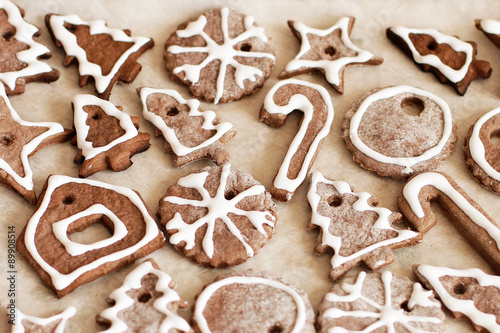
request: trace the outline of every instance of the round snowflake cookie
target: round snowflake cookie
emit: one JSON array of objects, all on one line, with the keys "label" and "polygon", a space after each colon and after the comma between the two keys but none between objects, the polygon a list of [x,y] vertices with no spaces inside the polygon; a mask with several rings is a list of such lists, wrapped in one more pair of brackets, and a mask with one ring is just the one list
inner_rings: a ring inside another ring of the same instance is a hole
[{"label": "round snowflake cookie", "polygon": [[320,328],[319,333],[332,332],[415,332],[444,332],[445,327],[444,320],[445,316],[441,308],[440,302],[436,300],[432,292],[426,290],[418,283],[412,282],[409,278],[396,276],[387,271],[383,273],[370,273],[360,272],[357,277],[345,278],[342,284],[336,284],[326,295],[319,308],[318,324]]},{"label": "round snowflake cookie", "polygon": [[276,206],[271,198],[271,194],[257,181],[248,173],[230,169],[230,163],[220,167],[208,167],[192,173],[178,180],[177,184],[169,187],[165,196],[160,200],[158,214],[161,224],[164,225],[170,242],[188,258],[202,265],[213,267],[227,267],[239,264],[254,256],[273,234],[276,220]]},{"label": "round snowflake cookie", "polygon": [[305,292],[300,289],[266,273],[249,270],[249,271],[220,276],[212,283],[204,287],[201,293],[197,295],[193,315],[195,332],[210,333],[235,332],[258,333],[264,332],[275,333],[311,333],[315,332],[314,324],[315,318],[314,311]]},{"label": "round snowflake cookie", "polygon": [[252,93],[261,87],[270,75],[274,67],[275,59],[272,49],[265,34],[264,29],[255,25],[253,17],[244,15],[224,7],[203,13],[196,19],[192,19],[180,25],[167,41],[165,54],[166,68],[173,79],[187,85],[194,96],[216,104],[237,100]]},{"label": "round snowflake cookie", "polygon": [[348,149],[352,152],[354,160],[367,170],[376,172],[382,176],[387,176],[399,179],[404,179],[418,173],[433,170],[448,157],[455,148],[457,138],[456,129],[449,106],[444,100],[429,92],[410,86],[395,86],[382,89],[373,90],[360,97],[345,114],[342,128],[343,132],[342,136]]}]

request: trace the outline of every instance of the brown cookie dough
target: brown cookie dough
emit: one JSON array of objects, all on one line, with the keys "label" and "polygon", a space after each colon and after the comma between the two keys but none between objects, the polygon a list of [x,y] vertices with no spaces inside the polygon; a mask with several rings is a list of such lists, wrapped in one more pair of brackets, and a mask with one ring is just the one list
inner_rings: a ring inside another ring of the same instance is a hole
[{"label": "brown cookie dough", "polygon": [[108,169],[114,171],[123,171],[132,165],[131,156],[149,149],[150,134],[138,131],[140,117],[131,117],[123,112],[123,108],[91,95],[78,95],[73,98],[72,106],[74,111],[74,123],[76,131],[76,136],[71,143],[78,145],[79,151],[75,157],[74,162],[81,165],[79,169],[79,177],[86,178],[97,172]]},{"label": "brown cookie dough", "polygon": [[176,184],[168,188],[165,196],[160,200],[158,214],[161,223],[165,228],[170,242],[188,258],[199,264],[211,267],[227,267],[240,264],[256,254],[259,250],[273,235],[276,221],[276,206],[270,195],[260,183],[247,173],[231,169],[229,164],[219,167],[206,167],[179,179]]},{"label": "brown cookie dough", "polygon": [[500,193],[500,148],[492,142],[492,138],[500,136],[500,107],[490,111],[478,119],[475,124],[471,126],[467,135],[464,146],[464,150],[466,165],[473,176],[483,185],[496,193]]},{"label": "brown cookie dough", "polygon": [[[414,174],[435,169],[454,151],[457,138],[456,129],[448,104],[437,96],[423,90],[408,86],[397,86],[370,91],[354,102],[350,109],[346,112],[342,126],[342,137],[346,143],[348,150],[352,152],[354,160],[367,170],[376,172],[380,175],[401,179],[407,178]],[[405,112],[408,107],[411,112]]]},{"label": "brown cookie dough", "polygon": [[473,80],[491,77],[492,70],[489,62],[476,59],[477,49],[476,43],[472,42],[464,42],[456,37],[444,34],[434,29],[411,29],[401,26],[388,28],[386,32],[387,37],[420,67],[424,71],[430,71],[443,83],[451,84],[459,95],[464,95],[468,87]]},{"label": "brown cookie dough", "polygon": [[365,192],[359,193],[353,193],[348,183],[341,181],[336,181],[325,178],[320,172],[314,172],[311,178],[309,191],[307,197],[312,210],[312,215],[309,229],[320,229],[315,253],[321,255],[333,251],[333,256],[331,261],[332,267],[330,278],[334,280],[338,279],[355,266],[363,262],[370,268],[375,270],[392,263],[395,259],[392,251],[399,248],[415,245],[422,241],[422,237],[419,233],[394,226],[402,222],[402,215],[382,207],[378,207],[378,200]]},{"label": "brown cookie dough", "polygon": [[253,333],[270,332],[290,333],[289,332],[311,333],[315,332],[314,323],[315,318],[313,309],[305,292],[298,288],[272,276],[268,273],[251,271],[228,274],[219,277],[212,283],[206,286],[197,297],[193,315],[193,319],[195,331],[204,333],[243,332]]},{"label": "brown cookie dough", "polygon": [[[59,175],[50,175],[46,182],[35,211],[17,240],[17,249],[40,276],[43,282],[55,292],[58,297],[63,297],[80,286],[127,265],[143,257],[164,246],[164,238],[149,210],[138,193],[128,188],[112,185],[102,182]],[[101,240],[95,239],[81,243],[70,239],[71,234],[81,232],[97,223],[109,230],[111,236]]]},{"label": "brown cookie dough", "polygon": [[357,65],[378,65],[382,63],[383,59],[375,56],[369,52],[354,45],[350,39],[350,35],[355,21],[355,17],[343,17],[336,22],[332,27],[325,29],[313,29],[299,22],[288,21],[289,26],[295,36],[301,43],[301,48],[295,59],[289,62],[284,70],[280,73],[279,78],[288,78],[298,75],[318,72],[325,76],[326,80],[332,85],[335,90],[341,94],[344,92],[344,72],[346,67]]},{"label": "brown cookie dough", "polygon": [[275,60],[273,51],[265,34],[264,29],[255,25],[253,18],[224,7],[204,12],[197,18],[193,18],[180,25],[174,33],[166,40],[164,57],[166,62],[166,68],[172,79],[188,86],[192,95],[209,102],[224,103],[236,100],[253,93],[261,87],[270,75],[274,67]]},{"label": "brown cookie dough", "polygon": [[136,61],[141,55],[154,46],[154,40],[144,37],[132,37],[129,30],[112,29],[107,27],[104,21],[97,20],[88,22],[75,15],[64,16],[53,14],[47,14],[45,18],[46,24],[54,42],[58,47],[62,47],[66,54],[63,64],[67,66],[77,63],[80,75],[79,86],[84,87],[92,77],[99,98],[108,99],[112,89],[117,82],[128,84],[132,83],[143,67]]},{"label": "brown cookie dough", "polygon": [[173,163],[176,168],[187,164],[207,157],[219,165],[229,162],[230,154],[224,149],[224,145],[230,141],[236,133],[231,123],[221,122],[214,111],[209,110],[203,111],[198,100],[193,99],[185,100],[176,90],[165,89],[139,88],[138,93],[142,100],[144,118],[150,121],[156,128],[156,136],[162,135],[165,140],[164,150],[173,153]]},{"label": "brown cookie dough", "polygon": [[331,332],[333,328],[342,328],[350,332],[437,332],[445,332],[444,316],[441,305],[435,298],[432,292],[424,290],[421,285],[412,281],[406,277],[395,276],[391,272],[387,271],[383,273],[370,273],[360,272],[357,277],[345,278],[342,282],[335,285],[326,295],[319,308],[318,324],[320,328],[319,333]]}]

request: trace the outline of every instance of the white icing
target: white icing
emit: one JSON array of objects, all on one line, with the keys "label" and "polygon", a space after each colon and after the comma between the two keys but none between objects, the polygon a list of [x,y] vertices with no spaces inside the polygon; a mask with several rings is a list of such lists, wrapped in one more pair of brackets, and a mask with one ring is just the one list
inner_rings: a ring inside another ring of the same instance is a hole
[{"label": "white icing", "polygon": [[[444,34],[434,29],[412,29],[400,26],[390,28],[392,32],[396,34],[403,39],[412,53],[415,62],[422,64],[426,64],[436,68],[453,83],[457,83],[464,79],[468,71],[474,55],[472,45],[457,38],[456,37]],[[421,55],[416,49],[410,38],[410,34],[424,34],[432,36],[437,44],[447,44],[456,52],[464,52],[466,55],[465,63],[461,68],[457,70],[450,67],[443,63],[439,57],[433,54]]]},{"label": "white icing", "polygon": [[[23,165],[24,177],[21,176],[15,172],[12,168],[4,159],[0,158],[0,168],[6,172],[20,185],[29,191],[33,190],[33,172],[29,165],[28,158],[37,148],[43,141],[53,135],[64,132],[64,128],[60,124],[51,122],[37,122],[39,123],[25,121],[21,119],[17,113],[13,108],[5,92],[5,88],[1,84],[0,89],[0,97],[4,100],[6,105],[10,112],[12,119],[22,126],[41,127],[46,127],[47,130],[31,140],[30,142],[23,146],[20,157]],[[5,128],[4,131],[8,133],[10,128]]]},{"label": "white icing", "polygon": [[306,307],[302,298],[294,289],[280,282],[275,280],[257,277],[233,276],[215,282],[205,287],[198,297],[196,301],[194,312],[194,318],[201,332],[202,333],[209,333],[211,332],[207,322],[203,314],[203,312],[209,300],[215,292],[224,287],[233,284],[240,284],[245,285],[260,284],[284,291],[292,297],[297,307],[297,310],[295,323],[291,333],[300,333],[306,322]]},{"label": "white icing", "polygon": [[416,305],[427,307],[441,307],[441,303],[434,298],[432,291],[426,290],[423,287],[420,283],[414,283],[412,293],[408,302],[408,308],[410,311],[414,309]]},{"label": "white icing", "polygon": [[155,286],[155,290],[163,295],[153,303],[154,309],[166,316],[161,322],[159,326],[158,333],[168,333],[172,329],[184,332],[190,332],[190,325],[181,317],[176,313],[167,308],[169,304],[175,302],[180,301],[179,294],[169,287],[172,278],[166,273],[153,267],[151,261],[145,261],[127,275],[121,287],[113,291],[109,297],[115,301],[115,306],[106,309],[100,313],[100,316],[107,319],[111,322],[111,326],[107,330],[103,331],[109,333],[126,332],[129,328],[126,323],[119,318],[119,312],[134,305],[134,300],[126,293],[132,289],[138,289],[142,288],[141,279],[148,274],[153,274],[159,278]]},{"label": "white icing", "polygon": [[[200,111],[200,102],[195,99],[185,100],[177,91],[169,89],[163,89],[141,88],[140,93],[143,106],[143,116],[162,132],[162,134],[176,156],[185,156],[197,150],[207,147],[216,142],[224,135],[233,128],[232,124],[228,122],[221,122],[216,125],[213,124],[216,117],[216,113],[210,110],[204,111]],[[189,117],[203,117],[204,121],[200,128],[209,131],[216,131],[213,136],[196,146],[188,147],[182,144],[179,140],[175,132],[174,128],[169,127],[160,116],[148,110],[147,103],[148,97],[153,94],[164,94],[173,98],[178,102],[189,107]]]},{"label": "white icing", "polygon": [[[50,18],[50,26],[56,39],[61,43],[67,55],[75,57],[78,61],[79,65],[79,71],[81,76],[89,75],[94,78],[96,90],[102,94],[108,87],[115,76],[131,54],[136,52],[152,39],[145,37],[130,37],[123,31],[119,29],[112,29],[106,26],[105,20],[96,20],[88,22],[83,20],[76,15],[60,16],[62,15],[52,15]],[[97,64],[88,61],[86,51],[77,44],[77,36],[64,27],[64,23],[68,23],[74,25],[84,25],[89,26],[91,35],[102,34],[109,34],[115,41],[133,43],[133,45],[122,54],[113,66],[111,70],[107,75],[103,75],[101,67]]]},{"label": "white icing", "polygon": [[486,159],[485,150],[484,144],[480,138],[480,134],[481,128],[488,120],[500,113],[500,107],[494,109],[487,113],[477,120],[474,126],[469,142],[470,149],[470,153],[472,158],[487,175],[496,180],[500,182],[500,172],[491,166]]},{"label": "white icing", "polygon": [[[293,79],[289,79],[280,81],[271,88],[266,97],[264,103],[264,107],[267,112],[271,114],[280,114],[287,115],[296,110],[301,110],[304,114],[299,130],[291,143],[274,181],[274,187],[278,189],[282,189],[288,192],[293,193],[304,180],[311,165],[314,157],[323,139],[328,135],[334,116],[334,110],[329,93],[326,89],[321,86],[304,81]],[[283,106],[276,105],[274,101],[274,96],[278,89],[288,84],[305,86],[316,90],[321,96],[326,108],[326,119],[321,129],[316,135],[308,150],[298,175],[295,179],[288,178],[288,172],[293,157],[296,153],[305,137],[308,128],[313,118],[314,112],[314,107],[309,98],[309,97],[298,93],[291,96],[288,104]],[[291,198],[291,193],[289,199]]]},{"label": "white icing", "polygon": [[496,35],[500,34],[500,22],[492,19],[483,19],[480,21],[480,25],[483,31],[489,34],[493,34]]},{"label": "white icing", "polygon": [[23,320],[33,323],[37,325],[43,326],[47,325],[56,321],[60,321],[54,329],[53,333],[64,333],[66,323],[69,318],[73,317],[76,313],[76,309],[74,306],[70,306],[60,313],[50,317],[46,318],[42,318],[29,315],[24,313],[18,309],[16,309],[16,318],[17,322],[14,326],[13,324],[11,333],[24,333],[26,330],[22,323]]},{"label": "white icing", "polygon": [[500,290],[500,277],[487,274],[476,268],[462,270],[458,270],[445,267],[441,267],[426,265],[419,265],[417,269],[419,273],[423,275],[429,282],[433,289],[439,296],[444,305],[453,312],[457,312],[465,314],[473,323],[486,329],[490,332],[500,332],[500,327],[494,314],[482,312],[474,306],[474,300],[465,300],[453,297],[444,287],[439,279],[446,276],[454,277],[475,278],[482,287],[492,286]]},{"label": "white icing", "polygon": [[469,217],[471,221],[479,227],[485,230],[491,238],[496,244],[498,250],[500,250],[500,228],[495,224],[476,208],[459,192],[450,184],[444,175],[434,172],[429,172],[425,173],[419,174],[407,182],[403,189],[403,195],[415,215],[420,219],[426,217],[419,199],[419,194],[423,187],[431,185],[449,197],[460,209],[464,213]]},{"label": "white icing", "polygon": [[[307,197],[312,210],[311,223],[318,226],[323,230],[322,237],[322,245],[326,245],[332,248],[334,252],[331,262],[333,268],[339,267],[343,264],[362,256],[379,248],[402,242],[418,236],[419,234],[410,230],[399,230],[392,227],[389,221],[389,217],[392,213],[389,209],[381,207],[373,207],[368,204],[368,200],[371,196],[368,192],[356,193],[352,192],[348,183],[341,181],[334,181],[326,179],[320,172],[314,172],[311,178],[311,184]],[[333,186],[341,195],[348,194],[358,197],[358,199],[353,205],[353,209],[361,212],[366,211],[372,211],[378,214],[378,220],[373,224],[373,228],[379,229],[396,231],[399,234],[395,237],[381,241],[366,247],[348,256],[342,256],[340,252],[343,243],[341,237],[336,236],[329,231],[330,224],[335,222],[329,217],[321,215],[318,211],[319,204],[322,198],[317,193],[318,184],[322,183]]]},{"label": "white icing", "polygon": [[14,37],[18,41],[28,45],[28,49],[17,52],[16,55],[17,59],[27,64],[27,66],[17,71],[5,72],[0,73],[0,80],[4,82],[11,90],[14,90],[16,85],[16,80],[21,77],[30,76],[50,72],[54,69],[37,59],[41,56],[51,52],[46,46],[37,42],[33,39],[35,34],[40,30],[37,27],[25,21],[21,15],[19,9],[15,4],[8,0],[0,0],[0,9],[4,9],[8,17],[8,23],[12,25],[16,28],[16,33]]},{"label": "white icing", "polygon": [[[360,272],[354,285],[344,283],[341,287],[348,294],[344,295],[337,295],[330,291],[324,298],[330,302],[339,302],[352,303],[361,301],[370,307],[375,309],[375,311],[361,310],[344,310],[336,308],[329,308],[322,315],[328,318],[355,317],[371,318],[376,320],[361,331],[351,331],[341,327],[335,327],[329,330],[329,332],[337,333],[350,332],[372,332],[380,328],[385,327],[387,332],[395,332],[395,323],[401,326],[411,333],[431,332],[411,325],[412,322],[417,323],[439,324],[443,321],[436,317],[428,317],[412,315],[402,309],[394,309],[392,306],[392,291],[391,286],[393,275],[391,272],[385,271],[381,277],[384,289],[384,303],[380,304],[374,301],[362,293],[363,285],[366,276],[366,272]],[[414,300],[416,305],[426,307],[430,306],[434,307],[437,305],[433,303],[429,305],[429,293],[424,296]]]},{"label": "white icing", "polygon": [[[299,22],[293,22],[294,29],[300,33],[301,37],[301,48],[295,59],[288,63],[285,70],[290,71],[305,67],[310,68],[318,68],[323,70],[326,78],[329,83],[336,86],[340,86],[340,72],[342,68],[349,64],[362,63],[368,61],[375,55],[354,45],[350,39],[348,26],[352,18],[346,17],[342,17],[332,27],[323,30],[311,28]],[[341,34],[340,38],[343,44],[348,48],[358,53],[356,56],[346,56],[333,60],[313,60],[301,59],[311,48],[308,35],[315,35],[323,37],[328,35],[340,28]]]},{"label": "white icing", "polygon": [[[408,174],[414,170],[410,168],[420,162],[428,160],[439,154],[445,146],[452,134],[453,125],[453,121],[450,109],[448,105],[444,100],[433,94],[417,88],[409,86],[397,86],[383,89],[367,97],[361,104],[356,112],[351,119],[349,133],[351,141],[356,148],[364,154],[373,159],[382,163],[393,164],[401,166],[406,168],[401,172]],[[370,148],[362,141],[358,135],[358,131],[363,115],[374,102],[396,96],[403,93],[410,93],[429,98],[439,106],[443,113],[444,126],[443,127],[443,134],[438,144],[418,156],[410,157],[390,157],[382,154]]]},{"label": "white icing", "polygon": [[177,211],[174,216],[166,225],[166,230],[178,230],[168,240],[173,244],[178,244],[185,241],[185,248],[189,250],[195,246],[195,237],[196,233],[200,227],[207,225],[207,229],[203,238],[202,247],[206,255],[212,259],[214,252],[214,246],[213,235],[216,221],[222,221],[228,229],[241,243],[244,247],[248,256],[251,257],[255,254],[253,248],[247,243],[246,238],[231,220],[228,214],[233,214],[246,217],[253,226],[263,235],[267,235],[264,225],[274,228],[273,222],[275,219],[273,215],[267,211],[246,211],[236,207],[240,201],[247,197],[256,196],[266,192],[263,185],[255,185],[239,193],[233,198],[229,200],[225,198],[224,193],[230,173],[231,164],[224,164],[222,171],[220,181],[215,197],[211,197],[204,185],[209,174],[208,172],[194,173],[186,176],[178,180],[177,184],[183,187],[197,189],[203,200],[186,199],[175,196],[164,197],[164,201],[179,205],[190,205],[196,207],[203,207],[208,209],[207,215],[204,216],[190,224],[184,222],[181,216]]},{"label": "white icing", "polygon": [[[25,246],[33,258],[41,268],[49,275],[56,290],[61,290],[67,287],[81,275],[97,268],[105,263],[117,261],[132,254],[156,238],[160,233],[157,225],[155,221],[150,215],[146,207],[137,193],[128,188],[109,184],[98,181],[86,179],[81,179],[60,175],[53,175],[48,178],[47,189],[40,205],[28,222],[25,231]],[[35,243],[35,237],[40,220],[49,206],[53,192],[59,187],[67,183],[87,184],[91,186],[98,187],[114,191],[128,198],[135,205],[142,215],[146,227],[145,234],[141,240],[127,248],[118,251],[101,257],[66,274],[61,273],[45,261],[39,253]]]},{"label": "white icing", "polygon": [[[89,94],[81,94],[75,96],[72,101],[74,108],[74,121],[77,138],[77,147],[82,150],[82,154],[86,159],[90,159],[103,152],[107,151],[113,147],[137,136],[138,135],[138,131],[132,121],[131,117],[117,108],[110,102]],[[82,109],[86,106],[91,106],[94,105],[98,106],[108,115],[117,118],[121,127],[125,130],[124,134],[105,145],[100,147],[94,147],[92,142],[86,140],[90,129],[90,126],[86,124],[89,114]]]},{"label": "white icing", "polygon": [[[117,242],[125,237],[128,233],[126,226],[121,221],[113,212],[106,207],[100,204],[94,204],[86,209],[69,217],[52,224],[53,231],[56,237],[64,246],[67,252],[72,256],[80,255],[92,250],[103,248]],[[70,240],[68,236],[68,227],[73,223],[84,217],[95,215],[102,215],[100,214],[107,216],[113,224],[113,235],[110,237],[100,241],[89,244],[82,244]]]},{"label": "white icing", "polygon": [[236,57],[265,58],[275,60],[274,55],[270,53],[249,51],[241,51],[236,49],[235,46],[240,43],[251,38],[258,38],[267,43],[267,39],[263,28],[254,25],[254,18],[250,16],[245,16],[244,21],[245,31],[232,39],[229,34],[229,27],[228,18],[231,11],[225,7],[221,9],[221,26],[223,37],[223,43],[220,44],[213,40],[204,30],[207,23],[207,16],[201,15],[196,21],[189,23],[185,30],[178,30],[176,35],[182,38],[188,38],[194,36],[201,36],[207,45],[203,46],[191,47],[186,47],[175,45],[170,46],[167,51],[173,54],[190,53],[202,53],[207,55],[205,59],[199,64],[187,64],[174,68],[173,73],[177,74],[181,72],[185,72],[185,79],[193,83],[199,82],[201,72],[204,67],[215,60],[220,61],[220,67],[216,85],[216,95],[213,103],[218,103],[223,94],[227,66],[232,66],[235,70],[235,83],[242,89],[244,89],[244,80],[256,81],[255,76],[263,76],[262,71],[258,68],[242,64],[237,61]]}]

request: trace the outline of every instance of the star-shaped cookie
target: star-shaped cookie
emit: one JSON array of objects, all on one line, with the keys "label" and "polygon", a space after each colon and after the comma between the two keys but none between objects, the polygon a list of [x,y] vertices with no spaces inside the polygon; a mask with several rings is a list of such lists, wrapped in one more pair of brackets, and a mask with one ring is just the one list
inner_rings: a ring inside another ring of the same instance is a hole
[{"label": "star-shaped cookie", "polygon": [[299,52],[295,58],[287,64],[285,70],[280,73],[279,78],[282,79],[302,74],[319,72],[323,74],[328,82],[342,95],[345,87],[343,78],[345,67],[355,65],[378,65],[384,62],[382,58],[374,56],[373,54],[354,45],[350,39],[350,35],[355,21],[355,17],[343,17],[336,22],[332,27],[322,30],[309,27],[302,23],[293,21],[288,21],[288,25],[294,34],[301,43],[301,47]]},{"label": "star-shaped cookie", "polygon": [[17,310],[17,324],[12,326],[12,333],[46,332],[53,333],[61,333],[64,331],[67,320],[72,317],[76,314],[76,308],[70,305],[67,309],[60,313],[50,317],[44,318],[37,317],[25,314],[18,309]]},{"label": "star-shaped cookie", "polygon": [[29,201],[35,205],[36,199],[33,182],[33,173],[28,162],[28,157],[33,155],[41,149],[51,144],[65,141],[71,137],[72,131],[64,129],[60,124],[51,122],[45,122],[35,123],[22,120],[12,106],[6,95],[4,88],[0,84],[0,183],[18,192]]}]

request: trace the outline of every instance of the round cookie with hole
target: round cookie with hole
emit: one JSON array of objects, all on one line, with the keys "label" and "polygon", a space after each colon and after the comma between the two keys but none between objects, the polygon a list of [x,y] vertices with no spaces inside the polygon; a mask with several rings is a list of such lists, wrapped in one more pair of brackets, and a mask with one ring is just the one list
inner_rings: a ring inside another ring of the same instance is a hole
[{"label": "round cookie with hole", "polygon": [[359,98],[345,114],[342,126],[342,136],[348,149],[353,155],[353,159],[364,168],[385,177],[392,177],[398,179],[404,179],[421,172],[433,170],[439,166],[455,149],[457,138],[457,130],[448,104],[441,98],[431,93],[421,89],[409,86],[394,86],[388,88],[372,90]]}]

